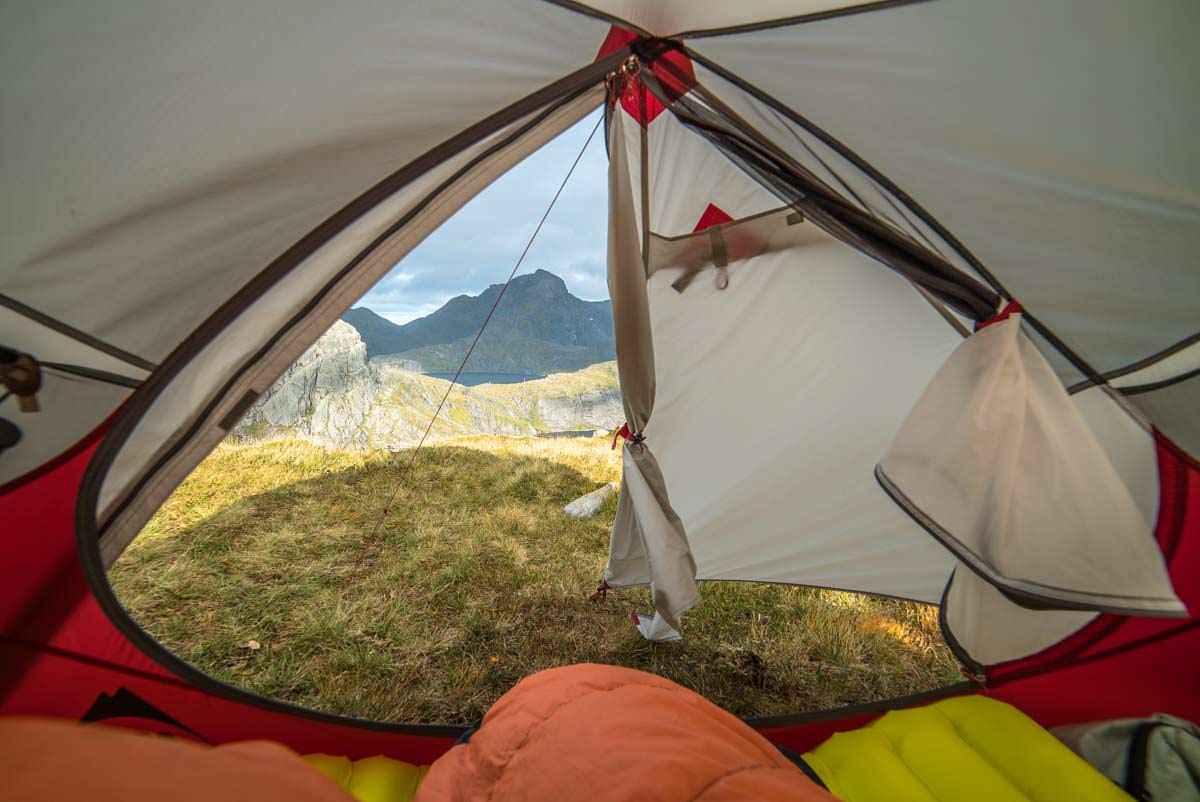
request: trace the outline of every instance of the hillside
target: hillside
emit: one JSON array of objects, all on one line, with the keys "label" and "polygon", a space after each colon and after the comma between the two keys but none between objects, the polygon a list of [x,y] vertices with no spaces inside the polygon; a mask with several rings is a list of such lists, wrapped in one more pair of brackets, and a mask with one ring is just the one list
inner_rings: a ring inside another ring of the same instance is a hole
[{"label": "hillside", "polygon": [[[741,716],[766,715],[865,702],[939,687],[957,679],[957,663],[940,640],[935,607],[830,591],[736,582],[705,582],[703,603],[685,617],[685,641],[665,644],[646,643],[629,622],[630,612],[650,610],[649,589],[612,591],[598,604],[587,599],[604,569],[616,498],[587,520],[564,515],[563,504],[620,476],[620,455],[601,439],[483,438],[444,442],[423,448],[403,489],[390,498],[408,455],[369,454],[322,448],[295,440],[219,447],[177,490],[112,569],[109,580],[125,609],[175,655],[222,681],[295,704],[331,712],[390,721],[476,724],[488,706],[522,677],[543,668],[577,662],[600,662],[640,668],[676,680]],[[392,510],[375,532],[383,508]]]},{"label": "hillside", "polygon": [[[340,448],[396,450],[417,443],[451,383],[404,369],[410,365],[378,359],[368,360],[366,345],[353,327],[339,320],[285,372],[251,409],[234,433],[243,440],[290,436]],[[525,435],[568,430],[612,430],[624,420],[615,362],[608,362],[519,384],[484,384],[474,387],[454,387],[430,435],[434,438],[475,434]]]},{"label": "hillside", "polygon": [[[610,301],[584,301],[570,294],[561,278],[543,269],[517,277],[510,283],[467,366],[469,371],[543,374],[580,369],[594,363],[615,359]],[[342,318],[356,329],[366,345],[368,358],[391,354],[419,363],[425,372],[451,372],[457,368],[503,286],[496,284],[476,296],[460,295],[431,314],[403,325],[394,324],[364,306],[351,309]]]}]

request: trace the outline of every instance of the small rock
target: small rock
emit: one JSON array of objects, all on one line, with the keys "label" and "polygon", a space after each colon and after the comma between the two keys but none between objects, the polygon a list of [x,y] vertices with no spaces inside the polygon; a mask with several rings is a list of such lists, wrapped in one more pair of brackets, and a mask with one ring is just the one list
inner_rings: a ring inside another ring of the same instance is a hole
[{"label": "small rock", "polygon": [[590,517],[600,510],[606,500],[615,494],[619,487],[618,483],[613,482],[605,485],[596,490],[582,496],[571,502],[563,508],[565,512],[573,517],[580,518]]},{"label": "small rock", "polygon": [[252,650],[258,650],[261,648],[261,644],[255,640],[248,640],[242,647]]}]

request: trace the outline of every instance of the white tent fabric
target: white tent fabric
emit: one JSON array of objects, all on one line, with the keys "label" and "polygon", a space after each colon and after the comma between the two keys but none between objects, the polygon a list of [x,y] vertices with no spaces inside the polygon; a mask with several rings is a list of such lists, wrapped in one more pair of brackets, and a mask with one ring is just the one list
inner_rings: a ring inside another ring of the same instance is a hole
[{"label": "white tent fabric", "polygon": [[945,632],[950,632],[959,657],[978,665],[992,665],[1034,654],[1060,641],[1093,620],[1099,614],[1085,610],[1054,610],[1032,609],[1016,604],[993,585],[968,569],[957,569],[941,603]]},{"label": "white tent fabric", "polygon": [[[698,576],[774,581],[860,589],[931,600],[941,597],[950,562],[921,552],[938,552],[912,520],[902,519],[890,532],[907,531],[913,549],[911,562],[891,552],[885,579],[880,554],[891,545],[903,552],[904,540],[883,536],[889,527],[875,520],[869,528],[879,539],[860,541],[822,518],[822,528],[804,524],[806,505],[819,512],[827,499],[849,523],[848,510],[867,512],[879,501],[879,487],[855,484],[852,460],[844,473],[833,469],[843,451],[853,452],[871,441],[869,432],[826,443],[785,466],[773,457],[772,445],[784,450],[797,442],[779,435],[785,426],[778,411],[757,410],[745,387],[754,387],[755,379],[736,372],[745,355],[770,351],[770,343],[800,343],[820,354],[819,339],[776,329],[753,343],[743,338],[769,317],[767,297],[789,299],[780,311],[787,322],[807,306],[779,288],[744,307],[730,300],[731,287],[772,274],[772,265],[788,263],[812,248],[793,243],[768,245],[771,235],[755,231],[754,245],[734,265],[722,266],[721,281],[674,283],[680,270],[663,270],[672,259],[690,275],[727,257],[727,242],[740,229],[749,231],[753,225],[770,233],[774,218],[762,215],[780,202],[750,191],[746,175],[715,147],[664,114],[643,127],[613,125],[624,133],[614,138],[629,153],[629,178],[650,184],[643,193],[633,192],[635,205],[645,198],[650,208],[638,215],[651,229],[647,249],[657,393],[655,421],[646,430],[646,442],[657,457],[670,495],[670,504],[682,520]],[[1093,435],[1043,358],[1026,339],[1019,350],[1014,338],[1007,373],[1004,359],[978,361],[1004,376],[1000,383],[1019,395],[1023,385],[1006,385],[1015,364],[1030,363],[1021,375],[1036,374],[1038,412],[1046,412],[1050,438],[1041,429],[1028,434],[1038,456],[1029,465],[1058,457],[1056,476],[1074,476],[1073,499],[1043,494],[1038,512],[996,538],[1011,548],[1015,530],[1028,540],[1038,529],[1029,525],[1034,519],[1069,519],[1070,537],[1056,538],[1047,550],[1040,544],[1029,547],[1025,561],[1006,575],[991,566],[991,577],[1007,580],[1007,587],[1054,589],[1038,600],[1088,608],[1072,613],[1048,613],[1030,627],[1025,610],[972,576],[958,580],[948,598],[971,643],[979,621],[1002,622],[988,657],[1024,655],[1069,633],[1106,606],[1124,612],[1179,614],[1185,612],[1170,588],[1161,556],[1151,534],[1156,497],[1145,489],[1154,485],[1154,463],[1144,435],[1132,438]],[[702,111],[726,108],[778,142],[787,138],[788,153],[828,185],[844,190],[861,210],[896,227],[961,271],[985,282],[992,280],[919,215],[905,211],[903,195],[881,187],[874,176],[808,131],[785,120],[754,98],[730,101],[698,91]],[[726,201],[721,211],[746,221],[718,226],[709,236],[686,236],[705,197],[719,193]],[[960,338],[945,321],[962,326],[963,320],[940,306],[945,322],[939,320],[915,292],[910,299],[915,307],[897,328],[912,329],[919,318],[939,327],[951,349]],[[933,414],[918,407],[911,417],[926,426],[909,439],[918,447],[929,442],[956,407],[957,396]],[[908,367],[908,376],[930,377],[944,359],[908,349],[902,356],[887,354],[889,365]],[[843,293],[839,304],[806,289],[805,296],[841,310],[862,302],[864,290],[855,286],[844,269],[833,281]],[[985,483],[963,500],[941,488],[929,498],[953,499],[961,511],[973,504],[986,507],[997,485]],[[702,454],[706,441],[695,432],[728,430],[734,420],[737,434],[721,441],[720,460]],[[1106,546],[1073,563],[1047,557],[1052,551],[1061,558],[1086,547],[1093,529]],[[704,347],[707,335],[720,336],[734,356],[728,363],[713,359]],[[880,431],[875,453],[881,457],[910,407],[903,405],[889,428]],[[1039,486],[1032,480],[1010,492],[1000,507],[1020,511],[1030,489]],[[819,402],[813,408],[803,404],[802,432],[830,430],[821,425]],[[907,585],[897,577],[910,567],[940,568]],[[696,74],[727,92],[734,84],[699,66]],[[864,392],[841,372],[829,384],[848,392]],[[1019,324],[1013,320],[971,340],[975,343],[989,340]],[[993,468],[982,458],[971,475],[994,482]],[[823,264],[837,265],[840,247],[824,240],[832,252],[818,254]],[[850,398],[822,399],[841,414],[853,408]],[[758,448],[744,459],[731,458],[746,437]],[[827,366],[836,360],[810,353],[802,357],[802,364]],[[621,550],[630,577],[646,573],[628,567],[644,557]],[[1105,451],[1132,450],[1139,458],[1110,461]],[[1137,428],[1128,413],[1106,400],[1105,409]],[[947,450],[971,454],[965,438]],[[613,542],[619,545],[625,521],[619,516]],[[848,489],[840,494],[821,480],[827,477]],[[1092,497],[1101,498],[1103,510],[1087,512]],[[996,506],[979,515],[980,522],[992,521]],[[766,30],[741,35],[745,39],[768,36]],[[679,382],[672,395],[666,394],[673,374]],[[798,533],[797,542],[782,546],[784,537]],[[979,389],[973,373],[963,387]],[[826,325],[844,339],[842,328],[831,322]],[[770,490],[775,477],[782,479],[778,493]],[[811,280],[815,270],[793,271]],[[974,556],[971,549],[960,549],[959,558]],[[701,511],[717,519],[707,527]],[[1063,578],[1067,590],[1053,584],[1054,577]],[[1078,375],[1071,366],[1060,372],[1069,377]],[[721,478],[735,476],[733,490]],[[675,315],[665,319],[666,310],[678,307]],[[852,350],[859,361],[866,348]],[[918,395],[925,385],[917,383],[912,390]],[[768,436],[755,438],[756,426]],[[1052,569],[1041,573],[1045,561]],[[855,420],[869,417],[864,410]]]},{"label": "white tent fabric", "polygon": [[[942,601],[946,628],[951,633],[960,656],[982,665],[989,665],[1031,655],[1056,643],[1094,619],[1098,614],[1093,611],[1032,609],[1019,605],[969,570],[956,571]],[[1132,417],[1102,387],[1090,387],[1070,397],[1072,402],[1128,491],[1147,528],[1152,528],[1157,520],[1160,496],[1154,439],[1150,431]]]},{"label": "white tent fabric", "polygon": [[754,0],[732,3],[715,0],[594,0],[579,5],[611,16],[627,23],[632,28],[637,28],[659,36],[669,36],[756,23],[763,21],[785,20],[815,15],[853,11],[858,7],[872,4],[869,0],[858,3],[833,0]]},{"label": "white tent fabric", "polygon": [[965,339],[937,373],[878,464],[877,477],[891,495],[969,568],[1007,594],[1045,606],[1148,615],[1186,615],[1186,610],[1174,593],[1151,526],[1045,360],[1021,331],[1021,315],[1015,314]]},{"label": "white tent fabric", "polygon": [[[700,578],[744,579],[842,588],[931,601],[938,600],[950,571],[951,558],[878,490],[870,470],[934,372],[962,339],[901,279],[835,241],[815,227],[790,221],[788,211],[763,215],[780,203],[711,146],[664,114],[646,126],[651,226],[649,296],[655,382],[654,414],[644,432],[669,487],[670,505],[682,520],[695,569]],[[651,572],[663,572],[670,545],[662,542],[655,558],[652,533],[631,531],[621,515],[615,525],[607,579],[613,587],[652,581]],[[624,111],[614,117],[612,172],[639,182],[642,129]],[[718,230],[729,260],[727,287],[714,283],[710,233]],[[738,220],[689,235],[710,201]],[[616,212],[610,218],[610,269],[641,273],[640,260],[611,261],[621,244]],[[681,274],[699,269],[701,275],[680,292],[675,285]],[[665,595],[693,602],[691,588],[681,585]],[[846,415],[856,420],[853,427],[836,425]],[[888,336],[903,327],[903,342]],[[869,317],[852,313],[854,309],[871,309]],[[885,578],[878,569],[884,561],[890,567]],[[636,255],[635,241],[623,245]]]},{"label": "white tent fabric", "polygon": [[[642,134],[647,138],[649,230],[658,236],[669,237],[692,233],[710,205],[740,219],[780,207],[780,199],[752,180],[710,144],[681,124],[669,114],[660,114],[643,129],[632,120],[622,126],[624,141],[629,153],[638,156]],[[634,206],[639,224],[642,220],[640,158],[629,160]]]},{"label": "white tent fabric", "polygon": [[[951,633],[958,656],[980,665],[990,665],[1031,655],[1051,646],[1095,619],[1098,614],[1092,611],[1031,609],[1017,604],[990,584],[968,570],[956,571],[942,601],[945,630]],[[1101,387],[1090,387],[1070,397],[1072,402],[1128,490],[1147,527],[1153,527],[1158,517],[1159,491],[1155,443],[1150,431],[1132,417]]]},{"label": "white tent fabric", "polygon": [[789,227],[780,219],[779,226],[793,232],[793,247],[729,264],[729,285],[722,291],[704,274],[680,294],[671,285],[679,270],[667,268],[655,272],[649,282],[658,378],[658,401],[646,438],[662,465],[673,505],[683,520],[700,578],[753,580],[856,590],[933,602],[939,598],[950,571],[951,557],[879,490],[871,470],[935,371],[962,339],[900,278],[806,224]]},{"label": "white tent fabric", "polygon": [[1072,403],[1104,452],[1110,464],[1119,476],[1147,527],[1152,529],[1157,521],[1160,496],[1155,442],[1149,425],[1136,419],[1102,387],[1091,387],[1071,396]]},{"label": "white tent fabric", "polygon": [[1188,0],[1165,0],[1150,7],[1135,0],[1096,3],[1080,0],[960,1],[910,4],[834,19],[695,41],[696,51],[796,110],[837,138],[910,194],[990,268],[1016,298],[1101,371],[1119,369],[1200,331],[1200,271],[1180,268],[1193,263],[1200,234],[1200,163],[1192,134],[1200,127],[1200,106],[1186,100],[1200,64],[1192,33],[1200,27],[1200,5]]},{"label": "white tent fabric", "polygon": [[630,526],[615,525],[611,556],[606,571],[606,582],[615,589],[650,584],[655,613],[642,632],[653,641],[677,639],[682,614],[699,604],[700,596],[696,583],[697,566],[681,522],[665,492],[665,482],[654,455],[645,444],[629,443],[622,448],[622,493],[628,500],[625,508],[631,516]]}]

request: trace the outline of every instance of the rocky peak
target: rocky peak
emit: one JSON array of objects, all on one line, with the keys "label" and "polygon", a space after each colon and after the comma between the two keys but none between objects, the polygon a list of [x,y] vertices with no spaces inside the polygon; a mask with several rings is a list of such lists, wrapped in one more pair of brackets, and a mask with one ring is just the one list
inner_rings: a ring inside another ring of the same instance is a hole
[{"label": "rocky peak", "polygon": [[[609,302],[584,301],[571,294],[562,278],[542,268],[531,273],[515,277],[507,288],[471,359],[470,370],[482,372],[507,372],[537,374],[579,370],[587,365],[616,358]],[[458,295],[430,315],[399,326],[363,307],[352,309],[343,317],[362,334],[370,357],[395,355],[421,363],[429,371],[450,371],[456,369],[504,287],[495,283],[478,295]]]},{"label": "rocky peak", "polygon": [[269,431],[285,430],[297,432],[323,441],[327,439],[355,447],[366,447],[366,440],[355,436],[381,389],[378,373],[368,364],[366,346],[357,330],[346,322],[339,320],[294,362],[259,400],[238,427],[240,434],[253,436],[260,430]]}]

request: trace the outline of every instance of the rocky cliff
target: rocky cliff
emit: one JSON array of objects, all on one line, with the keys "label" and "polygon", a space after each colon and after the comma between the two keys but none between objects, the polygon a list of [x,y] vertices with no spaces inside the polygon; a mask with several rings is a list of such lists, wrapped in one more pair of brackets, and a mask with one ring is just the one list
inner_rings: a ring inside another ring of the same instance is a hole
[{"label": "rocky cliff", "polygon": [[[340,448],[397,449],[413,445],[419,440],[450,382],[413,372],[414,363],[397,360],[368,359],[366,346],[354,327],[340,320],[290,367],[248,413],[234,434],[250,440],[288,434]],[[486,384],[473,387],[454,387],[431,433],[431,437],[475,434],[530,435],[555,431],[616,428],[624,418],[614,362],[605,362],[571,373],[552,374],[543,379],[517,384]]]}]

